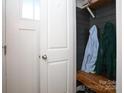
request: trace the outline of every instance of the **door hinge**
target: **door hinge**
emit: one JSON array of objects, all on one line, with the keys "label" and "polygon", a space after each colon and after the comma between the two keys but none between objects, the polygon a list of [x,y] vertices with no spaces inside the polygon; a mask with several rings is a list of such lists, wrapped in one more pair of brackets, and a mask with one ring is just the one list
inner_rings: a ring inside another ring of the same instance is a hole
[{"label": "door hinge", "polygon": [[4,54],[5,56],[7,52],[7,46],[5,45],[1,48],[3,48]]}]

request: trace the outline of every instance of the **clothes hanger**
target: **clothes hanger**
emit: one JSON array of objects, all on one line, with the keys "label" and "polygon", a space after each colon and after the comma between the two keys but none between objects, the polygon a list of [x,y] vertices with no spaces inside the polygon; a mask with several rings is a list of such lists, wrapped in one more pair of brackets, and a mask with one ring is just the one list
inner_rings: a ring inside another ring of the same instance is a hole
[{"label": "clothes hanger", "polygon": [[86,2],[83,6],[82,4],[81,10],[82,9],[86,8],[93,18],[95,18],[95,16],[89,7],[90,5],[90,0],[87,0],[87,4]]}]

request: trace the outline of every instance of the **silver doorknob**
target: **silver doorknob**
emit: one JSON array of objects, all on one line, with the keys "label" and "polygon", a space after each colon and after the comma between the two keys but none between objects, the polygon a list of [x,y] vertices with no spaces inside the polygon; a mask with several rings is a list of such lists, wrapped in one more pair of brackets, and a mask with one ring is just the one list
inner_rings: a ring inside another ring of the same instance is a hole
[{"label": "silver doorknob", "polygon": [[46,60],[47,59],[47,55],[43,55],[42,58],[42,59]]}]

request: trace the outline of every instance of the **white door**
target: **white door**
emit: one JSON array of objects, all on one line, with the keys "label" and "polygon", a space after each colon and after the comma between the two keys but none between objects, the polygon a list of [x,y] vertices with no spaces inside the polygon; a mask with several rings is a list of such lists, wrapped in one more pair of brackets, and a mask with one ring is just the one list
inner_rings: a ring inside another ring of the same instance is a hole
[{"label": "white door", "polygon": [[73,27],[72,25],[73,23],[71,18],[73,18],[73,15],[72,10],[73,12],[72,1],[74,0],[41,0],[41,15],[40,36],[41,44],[40,48],[41,52],[40,69],[40,87],[41,93],[73,93],[73,77],[74,79],[73,72]]},{"label": "white door", "polygon": [[[73,21],[72,20],[73,16],[72,10],[73,12],[72,5],[72,0],[40,0],[40,4],[38,0],[6,0],[6,34],[7,54],[6,58],[7,66],[6,64],[7,72],[7,93],[73,93],[73,77],[74,79],[73,72],[73,30],[72,26]],[[40,15],[39,13],[40,10]]]},{"label": "white door", "polygon": [[7,93],[39,93],[40,88],[39,85],[39,57],[38,59],[39,53],[39,20],[39,9],[38,11],[39,4],[38,0],[6,0],[6,43],[7,47],[6,62],[7,82]]}]

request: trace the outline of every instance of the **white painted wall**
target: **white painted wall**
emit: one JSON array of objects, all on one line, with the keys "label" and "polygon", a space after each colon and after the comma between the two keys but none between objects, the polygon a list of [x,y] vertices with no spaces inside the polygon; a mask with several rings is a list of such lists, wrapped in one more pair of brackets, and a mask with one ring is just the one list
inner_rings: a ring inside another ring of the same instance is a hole
[{"label": "white painted wall", "polygon": [[122,3],[121,5],[122,0],[116,0],[116,23],[117,29],[116,27],[117,31],[116,33],[117,37],[117,76],[116,74],[117,78],[117,88],[116,86],[117,90],[117,93],[122,93],[122,18],[121,20],[122,16],[122,12],[121,14],[122,7],[121,9],[122,5],[121,7]]}]

